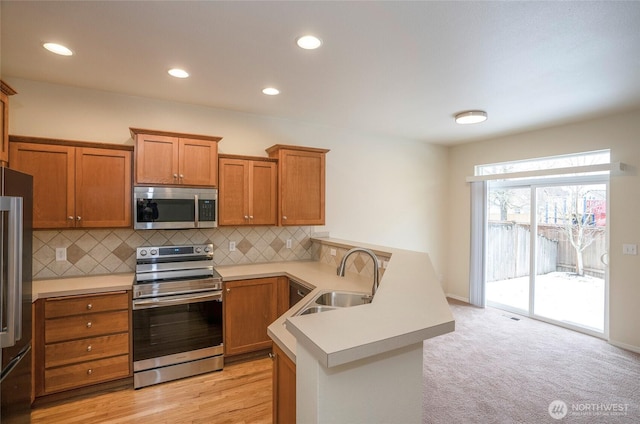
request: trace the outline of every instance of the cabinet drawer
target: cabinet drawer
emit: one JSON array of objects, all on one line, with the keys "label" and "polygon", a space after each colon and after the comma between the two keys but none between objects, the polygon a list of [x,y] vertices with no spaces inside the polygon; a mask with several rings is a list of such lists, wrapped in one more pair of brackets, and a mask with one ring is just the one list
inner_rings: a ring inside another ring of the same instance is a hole
[{"label": "cabinet drawer", "polygon": [[91,338],[73,341],[50,344],[45,346],[45,368],[55,367],[72,364],[78,362],[93,361],[101,358],[122,355],[127,355],[129,352],[129,333],[122,333],[111,335]]},{"label": "cabinet drawer", "polygon": [[46,370],[45,371],[45,392],[50,393],[84,386],[121,378],[128,377],[130,373],[129,358],[129,354],[116,357],[93,361]]},{"label": "cabinet drawer", "polygon": [[127,310],[129,307],[129,297],[127,292],[120,292],[113,294],[114,293],[86,296],[78,296],[48,299],[45,301],[45,318],[53,318],[83,314],[120,310]]},{"label": "cabinet drawer", "polygon": [[129,326],[129,311],[117,311],[115,312],[107,312],[96,314],[89,314],[45,320],[45,344],[63,341],[86,338],[117,333],[128,332]]}]

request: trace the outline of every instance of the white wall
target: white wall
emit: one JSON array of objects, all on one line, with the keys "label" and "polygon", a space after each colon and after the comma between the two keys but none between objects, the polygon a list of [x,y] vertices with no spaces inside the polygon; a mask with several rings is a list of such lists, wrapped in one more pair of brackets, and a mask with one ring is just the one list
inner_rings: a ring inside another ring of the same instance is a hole
[{"label": "white wall", "polygon": [[444,231],[443,227],[447,149],[415,141],[357,133],[343,129],[326,127],[280,119],[185,104],[57,85],[20,79],[7,78],[7,82],[19,93],[10,99],[10,134],[120,144],[133,144],[128,127],[133,127],[218,136],[224,137],[219,146],[219,152],[260,156],[266,156],[265,149],[274,144],[292,144],[332,149],[327,155],[326,226],[316,231],[329,231],[332,237],[421,251],[430,253],[437,272],[441,273],[444,266]]},{"label": "white wall", "polygon": [[456,146],[450,150],[449,191],[449,210],[447,258],[444,284],[448,293],[463,298],[468,298],[470,213],[469,185],[464,178],[474,174],[474,165],[610,148],[612,162],[619,161],[632,166],[625,176],[611,176],[609,214],[610,238],[610,339],[612,343],[640,351],[640,332],[638,328],[640,321],[640,256],[622,255],[622,243],[640,244],[640,178],[638,171],[640,164],[640,109],[599,119],[480,142]]}]

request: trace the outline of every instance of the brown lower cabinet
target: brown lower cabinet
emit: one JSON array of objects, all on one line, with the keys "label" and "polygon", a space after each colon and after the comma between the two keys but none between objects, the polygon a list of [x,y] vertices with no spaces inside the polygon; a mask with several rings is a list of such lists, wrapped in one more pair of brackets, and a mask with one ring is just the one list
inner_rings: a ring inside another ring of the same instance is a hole
[{"label": "brown lower cabinet", "polygon": [[36,300],[34,311],[34,393],[37,397],[129,377],[132,375],[131,338],[130,328],[131,320],[131,291],[120,291],[109,293],[49,298]]},{"label": "brown lower cabinet", "polygon": [[292,424],[296,422],[296,365],[275,343],[273,346],[273,357],[274,361],[273,372],[273,424]]},{"label": "brown lower cabinet", "polygon": [[224,344],[225,356],[232,356],[271,348],[272,342],[267,333],[267,327],[277,318],[278,308],[277,296],[278,292],[278,277],[269,277],[225,282],[223,294],[224,322]]}]

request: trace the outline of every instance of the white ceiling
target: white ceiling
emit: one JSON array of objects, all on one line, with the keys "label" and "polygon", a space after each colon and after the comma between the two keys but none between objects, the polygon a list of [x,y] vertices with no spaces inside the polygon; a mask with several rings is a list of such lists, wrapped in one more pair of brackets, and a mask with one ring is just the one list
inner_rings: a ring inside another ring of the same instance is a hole
[{"label": "white ceiling", "polygon": [[[1,77],[14,77],[176,101],[444,144],[453,144],[590,118],[640,107],[640,1],[565,2],[434,2],[384,2],[102,1],[0,1],[1,10]],[[486,109],[490,119],[481,125],[461,126],[454,123],[453,114],[470,109]],[[296,37],[312,32],[325,42],[319,50],[305,51],[295,45]],[[76,53],[71,57],[55,56],[40,47],[46,40],[65,44]],[[172,67],[184,67],[192,76],[184,81],[172,78],[165,72]],[[274,97],[262,95],[261,88],[275,85],[282,93]]]}]

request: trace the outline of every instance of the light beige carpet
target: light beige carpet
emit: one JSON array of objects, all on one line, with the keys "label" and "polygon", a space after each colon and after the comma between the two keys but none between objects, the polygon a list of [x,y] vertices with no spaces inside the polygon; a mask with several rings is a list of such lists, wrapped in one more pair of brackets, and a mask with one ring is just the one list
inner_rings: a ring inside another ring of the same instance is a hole
[{"label": "light beige carpet", "polygon": [[[451,299],[450,303],[456,322],[456,331],[424,342],[424,419],[425,423],[461,424],[469,423],[640,423],[640,355],[615,347],[600,339],[548,324],[491,308],[481,309]],[[629,323],[637,327],[639,323]]]}]

